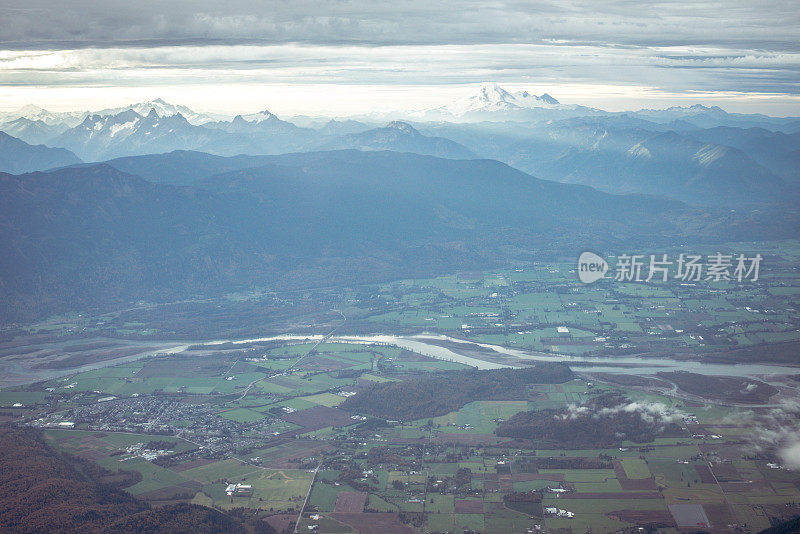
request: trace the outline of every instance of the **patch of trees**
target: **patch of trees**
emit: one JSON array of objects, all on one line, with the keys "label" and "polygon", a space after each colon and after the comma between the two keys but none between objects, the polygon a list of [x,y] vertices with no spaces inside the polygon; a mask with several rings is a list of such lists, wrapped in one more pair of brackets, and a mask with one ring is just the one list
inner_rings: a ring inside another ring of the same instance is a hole
[{"label": "patch of trees", "polygon": [[513,492],[504,494],[503,499],[504,505],[509,508],[537,518],[543,517],[542,504],[542,496],[540,491],[530,491],[528,492]]},{"label": "patch of trees", "polygon": [[800,531],[800,516],[799,516],[761,531],[761,534],[784,534],[795,533]]},{"label": "patch of trees", "polygon": [[339,457],[337,458],[329,458],[325,463],[326,468],[338,471],[336,482],[343,485],[349,486],[357,491],[370,492],[376,490],[379,481],[374,474],[369,475],[365,475],[363,466],[349,457]]},{"label": "patch of trees", "polygon": [[100,484],[106,487],[125,488],[129,487],[141,481],[143,477],[139,471],[123,470],[112,471],[102,466],[87,459],[67,453],[62,453],[62,458],[75,470],[86,479]]},{"label": "patch of trees", "polygon": [[355,426],[354,430],[362,432],[369,432],[374,431],[380,429],[391,428],[396,425],[392,423],[389,423],[385,420],[376,418],[372,418]]},{"label": "patch of trees", "polygon": [[377,487],[369,483],[371,482],[377,485],[378,479],[373,475],[365,476],[361,468],[356,463],[356,465],[346,470],[340,471],[337,480],[340,484],[348,485],[358,491],[368,492],[375,491]]},{"label": "patch of trees", "polygon": [[248,522],[247,528],[239,521],[210,508],[184,503],[174,505],[150,509],[143,512],[125,517],[114,522],[104,531],[109,532],[149,532],[199,534],[224,533],[231,532],[255,532],[266,534],[271,534],[275,531],[264,521],[252,521]]},{"label": "patch of trees", "polygon": [[335,372],[334,375],[336,378],[343,379],[354,379],[358,377],[366,371],[359,369],[344,369]]},{"label": "patch of trees", "polygon": [[412,420],[442,415],[458,409],[470,402],[478,400],[523,400],[527,398],[527,385],[561,383],[573,379],[573,374],[567,366],[559,363],[538,363],[533,367],[521,369],[473,370],[447,372],[396,382],[387,382],[375,384],[351,397],[340,405],[342,409],[388,419]]},{"label": "patch of trees", "polygon": [[166,440],[151,440],[146,444],[145,448],[151,450],[174,450],[178,442]]},{"label": "patch of trees", "polygon": [[181,452],[157,457],[150,462],[164,468],[169,468],[197,455],[197,448]]},{"label": "patch of trees", "polygon": [[652,442],[656,436],[675,433],[680,431],[679,427],[651,415],[642,418],[642,412],[624,410],[619,407],[629,404],[629,400],[620,394],[607,394],[590,400],[579,409],[569,408],[521,412],[501,423],[495,431],[498,436],[532,440],[550,445],[554,448],[606,448],[615,446],[624,441],[631,441],[639,443]]},{"label": "patch of trees", "polygon": [[422,456],[422,452],[419,446],[411,445],[401,449],[396,447],[382,446],[372,447],[367,453],[366,462],[371,466],[383,465],[410,470],[414,470],[421,469],[421,463],[417,458]]},{"label": "patch of trees", "polygon": [[427,493],[439,493],[444,494],[451,493],[466,494],[472,489],[471,485],[473,475],[471,469],[467,468],[459,468],[456,473],[451,476],[441,475],[431,475],[427,477]]},{"label": "patch of trees", "polygon": [[246,528],[245,524],[212,509],[194,505],[182,504],[153,509],[146,503],[121,490],[118,483],[104,483],[108,470],[91,468],[88,462],[57,454],[46,444],[37,430],[4,425],[0,430],[0,494],[0,532],[34,533],[42,532],[57,533],[114,533],[119,532],[188,533],[257,532],[265,534],[275,532],[267,525],[262,526],[254,522]]},{"label": "patch of trees", "polygon": [[542,497],[541,492],[537,491],[530,491],[528,492],[513,492],[504,494],[503,497],[504,502],[542,502]]},{"label": "patch of trees", "polygon": [[457,488],[470,487],[472,480],[472,472],[470,468],[459,468],[456,473],[454,477],[454,483]]},{"label": "patch of trees", "polygon": [[611,459],[607,457],[602,458],[598,457],[550,457],[548,458],[538,458],[534,461],[537,469],[565,469],[574,470],[597,469],[613,469],[613,463]]},{"label": "patch of trees", "polygon": [[407,524],[413,525],[414,527],[421,528],[424,523],[425,518],[425,514],[418,512],[401,511],[399,514],[399,518],[402,523]]}]

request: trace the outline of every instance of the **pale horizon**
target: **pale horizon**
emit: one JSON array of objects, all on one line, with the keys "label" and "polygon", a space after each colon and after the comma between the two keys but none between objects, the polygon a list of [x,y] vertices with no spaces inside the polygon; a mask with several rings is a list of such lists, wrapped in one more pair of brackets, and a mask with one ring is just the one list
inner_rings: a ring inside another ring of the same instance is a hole
[{"label": "pale horizon", "polygon": [[279,116],[345,117],[378,114],[405,113],[438,107],[475,92],[482,83],[496,83],[510,92],[525,91],[538,95],[547,93],[566,105],[581,105],[611,112],[637,111],[643,109],[664,109],[675,106],[685,107],[699,104],[708,107],[717,106],[730,113],[759,113],[775,117],[800,117],[800,95],[763,93],[709,92],[670,93],[649,87],[557,85],[487,82],[438,86],[403,85],[381,86],[364,86],[333,84],[295,85],[240,84],[236,85],[137,87],[28,88],[19,92],[0,86],[0,112],[14,112],[27,105],[32,105],[54,112],[95,112],[160,99],[170,104],[186,106],[196,112],[232,116],[268,110]]}]

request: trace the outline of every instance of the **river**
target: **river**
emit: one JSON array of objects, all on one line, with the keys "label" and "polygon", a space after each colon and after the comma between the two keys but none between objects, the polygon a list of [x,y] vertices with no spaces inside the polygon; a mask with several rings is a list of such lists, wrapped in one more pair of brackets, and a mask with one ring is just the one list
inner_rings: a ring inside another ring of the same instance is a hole
[{"label": "river", "polygon": [[[561,362],[573,366],[575,370],[590,372],[606,372],[642,375],[650,375],[658,372],[682,370],[708,375],[750,377],[770,375],[800,374],[800,367],[766,364],[733,364],[711,363],[693,360],[677,360],[666,358],[645,358],[633,356],[609,357],[563,355],[528,351],[484,343],[473,342],[437,334],[423,334],[411,336],[400,336],[384,334],[363,336],[336,335],[328,337],[327,342],[358,343],[366,344],[375,343],[396,346],[434,358],[466,364],[481,369],[513,368],[525,365],[522,361],[517,365],[495,362],[459,353],[457,348],[448,348],[435,343],[461,344],[468,343],[505,356],[527,361]],[[240,344],[264,341],[318,341],[326,337],[321,335],[311,336],[282,335],[277,336],[236,340],[220,340],[205,344],[218,344],[230,342]]]}]

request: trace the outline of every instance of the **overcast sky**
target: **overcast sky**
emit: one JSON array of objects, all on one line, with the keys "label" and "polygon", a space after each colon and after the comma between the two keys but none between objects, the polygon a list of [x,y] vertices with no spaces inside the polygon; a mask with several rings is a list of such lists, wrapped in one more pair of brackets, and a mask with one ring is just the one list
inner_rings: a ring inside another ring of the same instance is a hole
[{"label": "overcast sky", "polygon": [[0,10],[0,108],[9,110],[31,102],[53,109],[97,109],[158,97],[207,111],[248,112],[266,108],[282,114],[311,113],[346,114],[381,109],[417,109],[442,104],[469,91],[470,85],[491,80],[511,89],[525,88],[535,93],[548,92],[565,103],[576,103],[616,110],[698,103],[719,105],[731,111],[758,111],[778,115],[800,115],[800,10],[797,0],[692,2],[594,1],[512,2],[487,1],[391,1],[270,2],[205,0],[171,1],[2,0]]}]

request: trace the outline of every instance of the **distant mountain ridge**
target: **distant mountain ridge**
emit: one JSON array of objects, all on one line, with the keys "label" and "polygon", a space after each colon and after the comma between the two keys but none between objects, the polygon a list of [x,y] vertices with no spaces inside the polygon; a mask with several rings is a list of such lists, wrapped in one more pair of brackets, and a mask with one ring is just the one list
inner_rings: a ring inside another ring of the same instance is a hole
[{"label": "distant mountain ridge", "polygon": [[68,127],[74,126],[81,122],[90,112],[83,111],[53,112],[35,105],[29,104],[17,110],[8,112],[0,112],[0,124],[12,121],[18,118],[26,118],[32,121],[40,120],[48,125],[52,125],[63,124]]},{"label": "distant mountain ridge", "polygon": [[441,137],[429,137],[422,134],[408,123],[400,121],[394,121],[383,127],[346,135],[334,139],[321,145],[321,149],[346,149],[351,148],[361,150],[390,150],[400,152],[410,152],[423,155],[429,155],[446,158],[457,159],[466,159],[475,158],[476,154],[462,145],[451,140]]},{"label": "distant mountain ridge", "polygon": [[[784,205],[800,198],[800,119],[729,113],[716,106],[695,105],[614,113],[576,105],[565,105],[546,93],[537,96],[525,91],[510,92],[496,84],[483,84],[455,102],[413,114],[395,114],[376,125],[374,117],[368,121],[298,118],[300,126],[265,109],[255,113],[241,114],[229,120],[156,99],[98,113],[52,113],[32,105],[17,111],[31,117],[13,117],[0,113],[0,130],[31,144],[65,148],[85,161],[101,161],[145,154],[162,154],[178,150],[196,151],[223,156],[254,156],[341,149],[388,150],[457,159],[482,158],[496,159],[543,178],[560,182],[586,184],[611,193],[637,193],[661,195],[703,206]],[[19,163],[9,154],[1,170],[11,171],[48,169],[51,161],[33,164],[20,152]],[[66,122],[80,116],[80,122],[69,128]]]},{"label": "distant mountain ridge", "polygon": [[[161,156],[142,156],[123,160],[131,167],[161,169],[164,175],[147,181],[104,164],[82,165],[44,173],[17,175],[0,174],[0,253],[5,259],[0,265],[0,297],[5,301],[3,321],[25,319],[70,307],[114,305],[143,299],[159,301],[195,294],[216,294],[244,285],[303,287],[316,283],[355,283],[495,264],[505,258],[507,247],[564,250],[632,239],[667,240],[683,235],[713,235],[715,230],[698,223],[694,211],[675,201],[651,197],[607,195],[587,187],[539,180],[499,162],[488,160],[455,160],[405,153],[348,150],[258,157],[258,161],[182,152]],[[238,165],[254,165],[200,178],[194,185],[171,185],[169,169],[185,165],[197,168],[209,164],[220,170]]]},{"label": "distant mountain ridge", "polygon": [[542,178],[561,182],[585,184],[612,193],[637,193],[663,195],[696,205],[737,206],[760,203],[791,202],[799,197],[796,170],[792,163],[800,146],[800,136],[764,131],[756,136],[738,128],[715,132],[696,128],[683,132],[675,132],[669,126],[626,115],[577,117],[524,127],[507,124],[441,124],[419,125],[427,135],[439,135],[458,142],[483,156],[499,160]]},{"label": "distant mountain ridge", "polygon": [[[487,82],[479,85],[466,95],[451,102],[423,110],[411,111],[394,110],[373,112],[374,119],[384,123],[391,120],[453,120],[470,122],[487,120],[496,122],[560,119],[576,116],[597,116],[626,115],[660,123],[679,121],[702,128],[725,126],[748,128],[757,127],[790,133],[800,130],[800,117],[772,117],[761,114],[730,113],[718,107],[695,104],[658,109],[642,109],[637,111],[611,112],[576,104],[564,104],[546,92],[538,96],[523,90],[514,92],[506,90],[497,83]],[[32,121],[40,120],[50,126],[62,124],[67,127],[74,127],[90,115],[114,115],[130,110],[146,116],[152,108],[162,117],[180,114],[191,124],[198,125],[229,122],[233,120],[221,114],[195,111],[183,105],[169,103],[160,98],[96,111],[52,112],[34,105],[27,105],[15,111],[0,112],[0,125],[21,118],[26,118]],[[264,111],[255,113],[243,113],[239,115],[247,122],[257,121],[260,114],[273,115]]]},{"label": "distant mountain ridge", "polygon": [[80,159],[72,152],[61,148],[53,148],[42,145],[31,145],[0,131],[0,172],[6,172],[14,174],[18,174],[35,171],[51,169],[81,163]]},{"label": "distant mountain ridge", "polygon": [[470,150],[448,139],[425,136],[408,124],[396,120],[385,127],[346,134],[330,133],[299,127],[266,111],[248,116],[239,115],[229,122],[212,122],[202,126],[193,125],[180,114],[162,117],[152,108],[145,117],[132,109],[113,115],[93,115],[86,117],[82,123],[61,133],[49,141],[52,145],[67,148],[89,162],[141,154],[170,152],[176,150],[197,150],[226,156],[239,154],[258,155],[325,149],[348,149],[407,151],[420,154],[463,159],[476,156]]},{"label": "distant mountain ridge", "polygon": [[45,144],[58,135],[70,128],[65,123],[49,124],[40,119],[33,120],[25,117],[20,117],[9,122],[0,125],[0,130],[12,136],[22,140],[30,144]]}]

